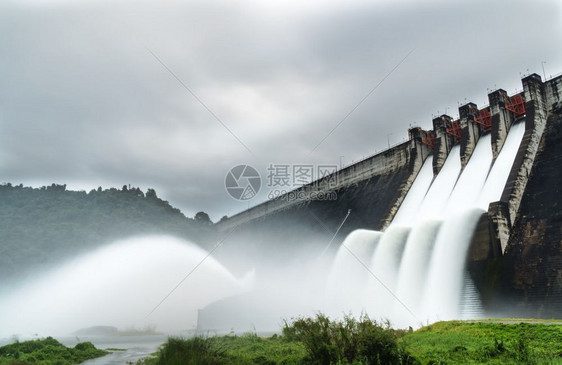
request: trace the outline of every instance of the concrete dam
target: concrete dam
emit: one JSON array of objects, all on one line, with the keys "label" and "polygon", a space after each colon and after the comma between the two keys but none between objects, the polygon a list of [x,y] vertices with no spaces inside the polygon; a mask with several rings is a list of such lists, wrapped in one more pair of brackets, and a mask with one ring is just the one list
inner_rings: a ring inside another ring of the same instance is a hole
[{"label": "concrete dam", "polygon": [[[220,222],[217,227],[224,243],[214,255],[234,272],[255,274],[253,291],[214,303],[199,311],[198,326],[202,329],[265,329],[278,327],[280,320],[320,310],[334,315],[367,313],[373,318],[387,318],[396,325],[402,326],[443,319],[519,316],[538,318],[562,318],[562,222],[560,185],[562,178],[562,75],[543,81],[538,74],[530,74],[522,79],[523,91],[512,96],[500,88],[488,94],[489,105],[480,107],[470,102],[459,107],[459,120],[443,114],[433,120],[433,129],[410,128],[408,141],[354,164],[278,198],[263,203]],[[333,193],[334,199],[326,200],[313,199],[319,193]]]}]

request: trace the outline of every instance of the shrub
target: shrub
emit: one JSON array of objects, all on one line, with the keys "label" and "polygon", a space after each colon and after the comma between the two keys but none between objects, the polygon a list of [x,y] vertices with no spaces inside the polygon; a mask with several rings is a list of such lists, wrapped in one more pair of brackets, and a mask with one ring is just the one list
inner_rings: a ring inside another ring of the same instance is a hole
[{"label": "shrub", "polygon": [[209,365],[222,364],[226,362],[226,355],[217,347],[212,338],[195,337],[190,339],[175,338],[171,336],[168,341],[159,351],[157,364],[176,365],[174,364],[190,365],[188,364]]},{"label": "shrub", "polygon": [[19,342],[0,347],[0,364],[6,364],[15,365],[25,363],[57,364],[64,365],[76,364],[91,359],[105,355],[108,352],[97,349],[89,342],[78,344],[73,348],[68,348],[52,337],[48,338]]},{"label": "shrub", "polygon": [[311,364],[350,364],[358,362],[362,364],[411,364],[415,362],[397,343],[398,333],[390,328],[388,324],[384,326],[372,320],[366,315],[362,315],[359,320],[346,315],[341,321],[332,321],[326,316],[318,313],[314,318],[298,318],[290,324],[285,322],[283,329],[283,336],[290,341],[302,341],[308,353],[306,361]]},{"label": "shrub", "polygon": [[81,351],[85,351],[96,350],[95,346],[90,342],[82,342],[77,344],[76,344],[74,348],[77,350]]}]

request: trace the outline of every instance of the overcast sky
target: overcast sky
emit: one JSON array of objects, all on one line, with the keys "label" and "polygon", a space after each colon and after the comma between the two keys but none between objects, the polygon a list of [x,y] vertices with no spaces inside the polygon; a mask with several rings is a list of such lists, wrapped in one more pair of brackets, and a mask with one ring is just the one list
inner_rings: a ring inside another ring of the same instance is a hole
[{"label": "overcast sky", "polygon": [[[521,88],[520,76],[532,72],[554,76],[562,72],[562,3],[558,1],[258,1],[108,1],[2,0],[0,7],[0,182],[38,186],[56,182],[77,190],[127,185],[155,188],[160,196],[190,216],[203,209],[214,219],[233,214],[266,198],[265,191],[249,202],[238,202],[225,193],[224,182],[228,170],[239,163],[256,167],[265,179],[268,164],[348,164],[405,139],[410,124],[430,128],[432,116],[446,112],[457,117],[459,102],[487,103],[487,89],[502,88],[512,93]],[[328,134],[379,82],[383,81],[332,134]]]}]

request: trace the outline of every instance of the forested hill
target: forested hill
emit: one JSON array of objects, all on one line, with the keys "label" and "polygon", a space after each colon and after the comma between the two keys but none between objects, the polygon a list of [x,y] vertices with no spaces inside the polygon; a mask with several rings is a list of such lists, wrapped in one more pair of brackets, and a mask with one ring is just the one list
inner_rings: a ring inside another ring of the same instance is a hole
[{"label": "forested hill", "polygon": [[47,187],[35,188],[2,184],[0,188],[0,286],[11,279],[22,278],[35,269],[42,269],[83,252],[118,239],[141,234],[169,234],[188,239],[205,246],[212,240],[214,227],[207,214],[200,212],[193,219],[185,217],[180,211],[158,197],[154,190],[150,189],[145,193],[138,188],[130,188],[124,185],[122,189],[113,188],[104,190],[100,188],[88,192],[66,190],[66,185],[52,185]]}]

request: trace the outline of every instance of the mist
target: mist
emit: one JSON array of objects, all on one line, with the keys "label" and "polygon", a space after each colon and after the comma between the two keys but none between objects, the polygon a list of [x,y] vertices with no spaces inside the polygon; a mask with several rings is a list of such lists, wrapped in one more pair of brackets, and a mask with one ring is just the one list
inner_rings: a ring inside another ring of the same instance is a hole
[{"label": "mist", "polygon": [[26,283],[0,298],[0,318],[1,328],[0,337],[19,335],[23,337],[62,335],[71,335],[74,331],[94,326],[115,326],[121,330],[134,329],[140,330],[151,327],[158,331],[178,333],[192,331],[196,328],[198,309],[216,300],[249,290],[251,283],[251,273],[241,278],[236,278],[223,266],[210,256],[173,292],[174,287],[205,258],[207,252],[190,242],[167,236],[146,236],[121,240],[100,248],[62,264],[57,268]]},{"label": "mist", "polygon": [[[115,241],[59,265],[55,268],[34,276],[0,296],[0,320],[2,324],[0,337],[69,336],[79,330],[100,326],[116,327],[121,331],[150,329],[160,333],[173,334],[193,334],[197,331],[223,333],[234,331],[238,333],[254,330],[269,332],[279,332],[284,320],[328,310],[325,292],[326,279],[331,269],[333,250],[322,254],[327,242],[309,237],[305,239],[309,244],[290,252],[290,258],[276,257],[265,250],[250,257],[230,257],[226,267],[205,250],[191,242],[170,236],[148,235]],[[263,242],[256,241],[245,246],[262,246]],[[235,238],[221,244],[234,245]],[[286,240],[295,240],[295,236],[288,234]],[[234,274],[228,269],[229,265],[236,269]]]}]

